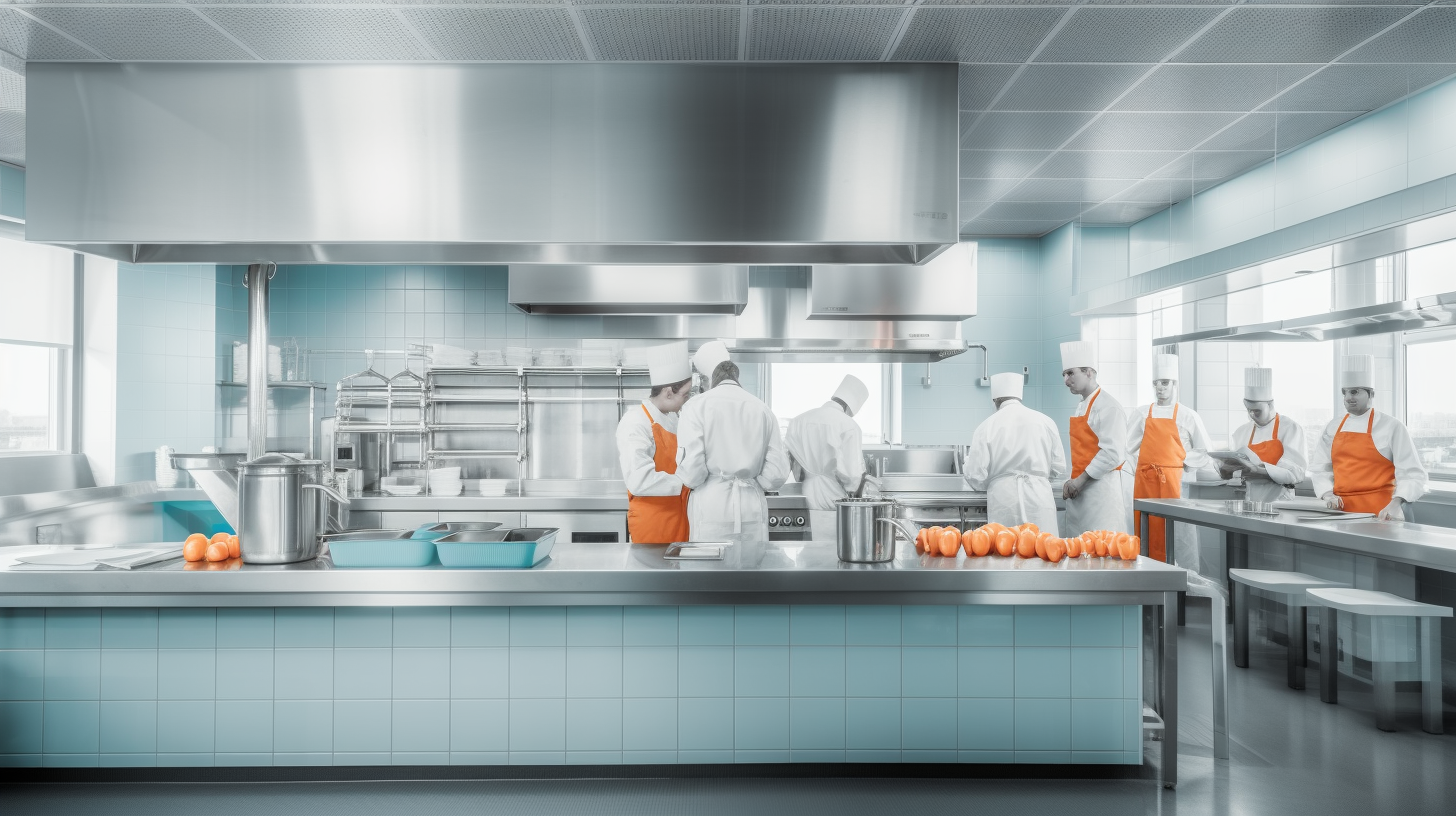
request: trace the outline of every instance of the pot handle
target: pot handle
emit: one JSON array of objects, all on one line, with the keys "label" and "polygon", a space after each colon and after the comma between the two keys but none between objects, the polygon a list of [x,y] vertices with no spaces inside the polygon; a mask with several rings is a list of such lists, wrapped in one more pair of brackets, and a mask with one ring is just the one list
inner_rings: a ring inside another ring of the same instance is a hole
[{"label": "pot handle", "polygon": [[898,529],[910,541],[914,541],[919,531],[919,526],[907,520],[890,517],[880,517],[877,522],[890,524]]},{"label": "pot handle", "polygon": [[330,498],[337,503],[345,507],[350,506],[350,500],[332,488],[321,484],[303,484],[302,488],[322,491]]}]

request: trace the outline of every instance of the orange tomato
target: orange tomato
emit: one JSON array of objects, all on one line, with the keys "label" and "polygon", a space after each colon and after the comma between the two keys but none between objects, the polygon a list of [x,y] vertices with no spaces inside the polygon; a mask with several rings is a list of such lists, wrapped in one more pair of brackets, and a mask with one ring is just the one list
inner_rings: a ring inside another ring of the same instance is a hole
[{"label": "orange tomato", "polygon": [[188,562],[198,562],[203,560],[209,545],[205,539],[201,540],[197,540],[198,536],[192,536],[184,543],[183,550],[184,559]]},{"label": "orange tomato", "polygon": [[1019,526],[1025,530],[1029,530],[1036,534],[1041,532],[1039,528],[1035,523],[1030,522],[1026,522]]},{"label": "orange tomato", "polygon": [[968,555],[972,555],[976,557],[983,557],[989,554],[992,547],[992,536],[983,529],[975,532],[971,541],[971,545],[967,552]]},{"label": "orange tomato", "polygon": [[192,533],[185,539],[184,544],[188,542],[199,541],[205,544],[209,543],[208,537],[200,533]]},{"label": "orange tomato", "polygon": [[1051,538],[1045,545],[1046,554],[1045,559],[1052,563],[1059,563],[1066,554],[1065,540],[1058,538]]},{"label": "orange tomato", "polygon": [[1009,530],[1002,530],[996,533],[994,540],[994,544],[998,555],[1005,557],[1009,557],[1014,553],[1017,541],[1017,535]]},{"label": "orange tomato", "polygon": [[961,541],[961,534],[958,529],[951,527],[947,527],[942,530],[938,543],[939,549],[939,554],[946,557],[951,557],[955,556],[960,547]]},{"label": "orange tomato", "polygon": [[237,535],[230,535],[227,542],[230,558],[240,558],[240,540]]},{"label": "orange tomato", "polygon": [[1029,530],[1023,530],[1018,537],[1016,549],[1017,555],[1023,558],[1031,558],[1036,556],[1036,534]]},{"label": "orange tomato", "polygon": [[220,532],[216,533],[210,538],[209,543],[215,544],[219,543],[226,544],[231,535],[230,533]]},{"label": "orange tomato", "polygon": [[205,551],[206,560],[210,562],[219,562],[228,560],[228,550],[225,544],[210,544]]},{"label": "orange tomato", "polygon": [[989,522],[982,528],[987,530],[989,535],[993,538],[999,533],[1008,529],[1005,526],[995,522]]}]

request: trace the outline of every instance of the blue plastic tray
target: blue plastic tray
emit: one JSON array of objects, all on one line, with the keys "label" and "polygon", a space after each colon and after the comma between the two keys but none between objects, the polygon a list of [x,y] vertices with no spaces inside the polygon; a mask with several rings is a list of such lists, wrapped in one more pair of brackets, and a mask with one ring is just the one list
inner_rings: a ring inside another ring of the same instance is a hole
[{"label": "blue plastic tray", "polygon": [[434,562],[436,553],[434,542],[430,540],[412,539],[408,531],[356,531],[326,537],[332,562],[336,567],[355,568],[378,568],[425,567]]},{"label": "blue plastic tray", "polygon": [[533,567],[548,557],[553,548],[557,532],[557,528],[514,528],[486,531],[470,531],[451,534],[434,542],[442,566],[453,568],[511,568],[520,569]]}]

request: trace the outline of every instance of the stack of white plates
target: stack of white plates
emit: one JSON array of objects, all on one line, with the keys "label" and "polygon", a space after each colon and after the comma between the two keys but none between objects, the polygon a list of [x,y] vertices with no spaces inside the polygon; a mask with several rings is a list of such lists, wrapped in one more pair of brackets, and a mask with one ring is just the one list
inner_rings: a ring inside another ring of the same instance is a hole
[{"label": "stack of white plates", "polygon": [[482,366],[500,366],[504,365],[504,356],[502,350],[481,350],[476,353],[476,364]]},{"label": "stack of white plates", "polygon": [[508,347],[504,349],[503,357],[505,365],[512,366],[528,366],[532,364],[533,355],[531,348],[519,347]]},{"label": "stack of white plates", "polygon": [[462,492],[463,486],[460,467],[443,467],[430,470],[428,478],[429,482],[430,494],[438,496],[457,496]]},{"label": "stack of white plates", "polygon": [[614,349],[610,348],[589,347],[580,349],[580,365],[591,367],[611,367],[617,365],[617,357]]},{"label": "stack of white plates", "polygon": [[506,479],[481,479],[479,482],[479,491],[480,495],[489,497],[502,496],[506,495],[508,487],[512,480]]},{"label": "stack of white plates", "polygon": [[412,496],[419,495],[423,489],[422,485],[414,483],[407,483],[403,484],[399,483],[399,477],[383,477],[380,484],[381,490],[387,494],[393,496]]},{"label": "stack of white plates", "polygon": [[433,368],[455,368],[471,366],[475,363],[475,352],[462,348],[441,344],[432,344],[430,348],[430,358],[429,365]]}]

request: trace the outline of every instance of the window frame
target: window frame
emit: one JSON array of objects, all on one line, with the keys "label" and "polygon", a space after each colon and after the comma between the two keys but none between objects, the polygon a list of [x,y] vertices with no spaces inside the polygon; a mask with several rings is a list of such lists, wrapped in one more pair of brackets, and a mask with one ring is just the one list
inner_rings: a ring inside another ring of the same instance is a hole
[{"label": "window frame", "polygon": [[65,455],[77,453],[74,449],[72,427],[74,421],[72,391],[73,385],[71,373],[73,350],[72,345],[4,339],[0,341],[0,345],[19,346],[50,350],[48,395],[50,422],[48,426],[47,448],[40,450],[20,450],[0,449],[0,458]]}]

